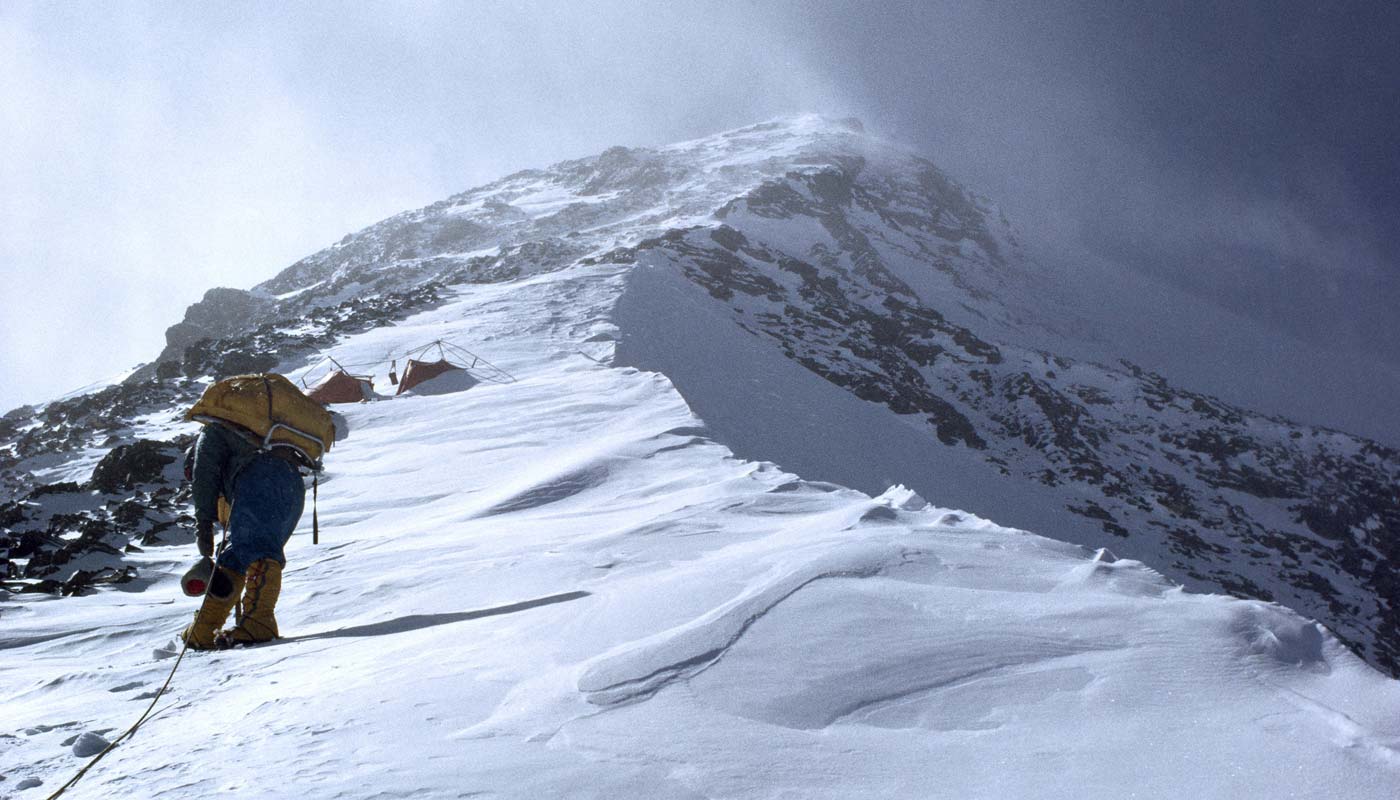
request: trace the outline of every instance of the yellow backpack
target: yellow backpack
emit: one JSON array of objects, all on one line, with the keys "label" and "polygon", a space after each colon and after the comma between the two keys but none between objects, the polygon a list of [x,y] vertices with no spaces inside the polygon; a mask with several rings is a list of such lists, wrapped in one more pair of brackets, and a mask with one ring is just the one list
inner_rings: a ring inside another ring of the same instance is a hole
[{"label": "yellow backpack", "polygon": [[207,423],[213,421],[231,423],[249,433],[266,449],[285,447],[298,452],[308,460],[308,466],[317,467],[323,455],[334,444],[335,428],[331,415],[322,405],[310,399],[288,379],[282,375],[269,373],[234,376],[211,384],[185,416],[186,420]]}]

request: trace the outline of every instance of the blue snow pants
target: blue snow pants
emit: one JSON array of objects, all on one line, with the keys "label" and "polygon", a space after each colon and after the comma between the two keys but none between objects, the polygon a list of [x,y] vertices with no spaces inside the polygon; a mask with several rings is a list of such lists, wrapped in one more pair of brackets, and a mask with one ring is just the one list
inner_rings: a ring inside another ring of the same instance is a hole
[{"label": "blue snow pants", "polygon": [[257,456],[240,471],[235,481],[228,532],[228,545],[218,558],[218,564],[243,575],[254,561],[272,557],[285,566],[286,561],[284,548],[296,527],[304,508],[305,487],[301,476],[295,467],[278,457],[265,453]]}]

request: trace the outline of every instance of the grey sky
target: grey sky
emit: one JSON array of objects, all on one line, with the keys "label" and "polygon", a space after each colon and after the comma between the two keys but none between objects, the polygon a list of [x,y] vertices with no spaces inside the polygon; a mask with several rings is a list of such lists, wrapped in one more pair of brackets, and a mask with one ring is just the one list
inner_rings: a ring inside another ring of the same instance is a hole
[{"label": "grey sky", "polygon": [[0,407],[41,400],[149,359],[161,348],[164,330],[212,285],[250,286],[352,230],[513,170],[601,150],[615,143],[661,143],[809,107],[829,107],[836,92],[744,21],[742,5],[651,14],[625,4],[527,3],[310,6],[185,5],[29,5],[5,1],[0,7],[0,261],[8,287],[25,287],[23,302],[10,302],[2,319],[4,373],[23,376],[0,387]]},{"label": "grey sky", "polygon": [[9,298],[0,325],[1,407],[42,400],[152,358],[186,306],[213,285],[250,286],[354,229],[506,173],[623,144],[661,144],[800,110],[859,115],[878,131],[907,141],[1004,207],[1017,223],[1064,258],[1113,258],[1301,336],[1400,362],[1397,210],[1400,61],[1393,46],[1400,24],[1391,4],[1204,3],[742,2],[620,2],[341,4],[37,4],[0,0],[0,265]]},{"label": "grey sky", "polygon": [[828,71],[867,110],[1009,209],[1015,219],[1071,253],[1088,251],[1124,262],[1318,341],[1342,340],[1400,363],[1400,338],[1393,335],[1400,298],[1396,267],[1400,243],[1400,67],[1400,6],[1381,3],[1191,3],[1157,0],[1141,3],[1034,3],[1009,12],[1009,4],[921,4],[860,15],[856,3],[829,4],[806,20],[801,41],[827,44]]}]

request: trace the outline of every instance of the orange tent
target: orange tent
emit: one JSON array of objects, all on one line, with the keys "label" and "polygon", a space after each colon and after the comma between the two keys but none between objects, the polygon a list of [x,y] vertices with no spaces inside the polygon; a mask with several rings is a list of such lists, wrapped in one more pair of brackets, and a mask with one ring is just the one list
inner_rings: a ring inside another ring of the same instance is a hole
[{"label": "orange tent", "polygon": [[[510,383],[516,380],[512,375],[473,353],[444,340],[439,339],[405,353],[407,361],[401,380],[396,377],[397,358],[392,363],[389,379],[398,385],[397,394],[401,394],[432,379],[451,373],[456,373],[444,382],[424,390],[431,395],[465,390],[481,382]],[[435,361],[426,360],[427,354],[435,347],[438,351],[439,359]]]},{"label": "orange tent", "polygon": [[373,383],[367,378],[353,376],[342,370],[335,370],[307,391],[307,396],[321,404],[352,403],[370,399],[373,395]]},{"label": "orange tent", "polygon": [[462,371],[465,369],[444,359],[432,362],[421,361],[414,359],[409,359],[400,380],[396,394],[400,394],[416,385],[451,371]]}]

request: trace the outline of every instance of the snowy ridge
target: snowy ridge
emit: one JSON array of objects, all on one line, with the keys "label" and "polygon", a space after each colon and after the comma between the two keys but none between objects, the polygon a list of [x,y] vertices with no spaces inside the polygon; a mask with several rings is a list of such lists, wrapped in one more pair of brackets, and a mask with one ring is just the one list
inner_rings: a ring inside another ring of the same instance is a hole
[{"label": "snowy ridge", "polygon": [[[1184,593],[1144,565],[1003,527],[926,503],[905,488],[874,497],[739,459],[703,435],[704,427],[664,375],[600,365],[578,352],[611,327],[606,313],[626,286],[626,271],[600,264],[461,290],[444,306],[340,341],[336,352],[371,353],[432,334],[473,335],[520,382],[346,407],[350,436],[337,446],[321,494],[323,546],[311,547],[305,526],[294,539],[280,613],[285,639],[268,647],[187,658],[163,711],[72,791],[69,797],[253,790],[271,773],[287,793],[321,797],[854,797],[1335,796],[1390,798],[1400,784],[1400,685],[1375,673],[1320,627],[1272,604]],[[77,767],[78,735],[122,728],[169,668],[151,650],[190,616],[170,561],[144,591],[11,603],[5,613],[3,692],[13,734],[0,738],[1,792],[29,798]]]},{"label": "snowy ridge", "polygon": [[[67,796],[264,791],[270,773],[284,794],[314,797],[1329,797],[1390,798],[1400,789],[1400,684],[1369,667],[1395,653],[1395,615],[1386,593],[1395,506],[1370,490],[1394,484],[1395,454],[1354,436],[1295,425],[1174,388],[1146,371],[1068,359],[1024,344],[1065,341],[1073,322],[1046,316],[1035,304],[1036,271],[997,211],[921,160],[863,136],[854,125],[803,116],[655,150],[622,150],[521,174],[381,223],[299,263],[257,290],[192,309],[158,364],[120,386],[5,416],[0,512],[24,591],[0,603],[0,700],[11,723],[0,734],[0,796],[38,797],[68,777],[97,742],[128,725],[170,668],[164,645],[193,613],[176,580],[192,555],[173,458],[192,427],[177,420],[190,398],[216,376],[255,367],[301,377],[329,356],[369,364],[440,337],[470,345],[519,379],[510,384],[442,384],[343,408],[348,433],[332,452],[319,492],[323,546],[310,545],[309,517],[294,538],[279,616],[285,640],[253,649],[188,657],[156,717]],[[1184,592],[1179,584],[1280,598],[1326,625],[1269,602]],[[255,309],[256,327],[241,331],[211,306],[227,301]]]},{"label": "snowy ridge", "polygon": [[294,299],[300,306],[338,301],[355,294],[433,277],[478,280],[560,267],[601,247],[630,244],[657,230],[703,222],[722,204],[768,176],[778,175],[806,158],[819,159],[824,151],[865,147],[864,140],[850,123],[834,123],[812,115],[729,132],[660,149],[614,147],[595,157],[564,162],[542,170],[526,170],[420,209],[394,216],[301,261],[252,291],[264,295],[301,291]]}]

